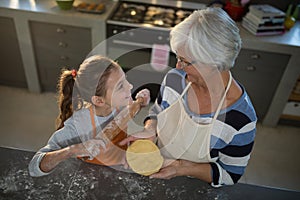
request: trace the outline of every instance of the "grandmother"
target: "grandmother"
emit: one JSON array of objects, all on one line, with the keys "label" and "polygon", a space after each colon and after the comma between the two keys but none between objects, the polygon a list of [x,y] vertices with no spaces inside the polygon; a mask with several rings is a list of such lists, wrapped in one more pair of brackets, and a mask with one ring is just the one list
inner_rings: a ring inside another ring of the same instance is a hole
[{"label": "grandmother", "polygon": [[[188,176],[200,179],[209,183],[215,187],[237,183],[245,171],[253,147],[256,128],[257,117],[249,96],[242,84],[235,80],[230,71],[234,64],[241,48],[241,40],[238,28],[233,20],[220,8],[208,8],[203,10],[195,11],[187,18],[172,29],[170,42],[172,51],[176,53],[177,57],[176,67],[168,72],[163,81],[160,89],[160,93],[151,109],[149,116],[145,120],[145,128],[143,132],[151,133],[156,137],[158,146],[165,159],[164,165],[159,172],[152,174],[151,178],[169,179],[178,176]],[[122,142],[127,142],[137,139],[132,136]]]}]

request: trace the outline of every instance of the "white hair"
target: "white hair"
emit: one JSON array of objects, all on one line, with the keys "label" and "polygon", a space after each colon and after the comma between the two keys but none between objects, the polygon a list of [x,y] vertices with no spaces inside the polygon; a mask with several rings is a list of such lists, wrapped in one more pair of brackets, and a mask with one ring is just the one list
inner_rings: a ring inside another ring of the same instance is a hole
[{"label": "white hair", "polygon": [[177,53],[178,49],[184,52],[193,61],[197,61],[206,64],[217,66],[219,70],[228,70],[234,66],[235,60],[238,55],[241,48],[241,39],[239,34],[239,30],[234,21],[229,17],[225,11],[220,8],[207,8],[207,9],[195,11],[182,22],[175,26],[170,33],[171,38],[170,42],[172,51]]}]

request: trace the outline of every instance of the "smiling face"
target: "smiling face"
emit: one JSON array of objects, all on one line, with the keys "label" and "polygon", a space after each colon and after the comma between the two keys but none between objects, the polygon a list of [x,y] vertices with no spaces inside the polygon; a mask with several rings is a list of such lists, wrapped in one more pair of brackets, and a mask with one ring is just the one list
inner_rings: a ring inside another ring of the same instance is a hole
[{"label": "smiling face", "polygon": [[131,90],[133,87],[127,80],[125,75],[121,68],[118,69],[114,70],[113,70],[110,75],[107,81],[106,86],[107,84],[107,89],[106,93],[105,98],[106,103],[110,105],[114,108],[119,108],[127,105],[131,103],[132,103]]},{"label": "smiling face", "polygon": [[180,59],[177,59],[176,67],[177,69],[181,69],[185,71],[186,73],[187,80],[191,82],[198,82],[201,78],[201,74],[199,70],[193,65],[195,65],[195,61],[189,60],[188,59],[187,55],[182,51],[179,50],[177,55],[178,56],[176,57]]},{"label": "smiling face", "polygon": [[187,80],[193,83],[200,83],[205,82],[204,78],[205,79],[209,78],[217,69],[217,68],[205,64],[200,61],[190,59],[188,55],[186,55],[184,51],[180,51],[179,49],[177,56],[177,58],[180,58],[177,61],[176,68],[184,70],[186,72],[186,76]]}]

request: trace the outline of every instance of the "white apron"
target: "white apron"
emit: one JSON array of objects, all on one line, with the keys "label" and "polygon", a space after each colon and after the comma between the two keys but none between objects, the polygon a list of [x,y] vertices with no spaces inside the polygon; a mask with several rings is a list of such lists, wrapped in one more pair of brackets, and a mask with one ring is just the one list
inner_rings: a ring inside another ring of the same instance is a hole
[{"label": "white apron", "polygon": [[227,93],[230,87],[232,81],[232,77],[230,72],[230,76],[228,85],[220,102],[217,108],[217,110],[210,124],[199,124],[193,121],[190,116],[186,113],[183,102],[182,98],[192,83],[190,81],[178,99],[171,105],[160,113],[157,115],[158,146],[160,149],[163,156],[168,158],[177,159],[183,159],[199,163],[204,163],[211,162],[210,151],[210,141],[212,128],[215,121],[220,111],[225,99]]}]

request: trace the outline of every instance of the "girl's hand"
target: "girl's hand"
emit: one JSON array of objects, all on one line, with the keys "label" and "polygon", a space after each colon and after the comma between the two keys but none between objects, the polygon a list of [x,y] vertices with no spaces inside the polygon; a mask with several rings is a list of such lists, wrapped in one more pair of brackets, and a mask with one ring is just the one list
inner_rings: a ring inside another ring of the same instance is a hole
[{"label": "girl's hand", "polygon": [[104,144],[103,140],[97,139],[93,139],[82,143],[73,145],[70,147],[73,152],[74,157],[89,157],[89,159],[93,159],[95,157],[99,154],[100,154],[100,149],[106,150],[105,149],[105,142]]},{"label": "girl's hand", "polygon": [[142,106],[147,106],[149,104],[150,100],[150,91],[148,89],[144,89],[142,90],[137,93],[135,98],[137,99],[138,97],[142,97],[144,98],[144,102],[143,102]]}]

